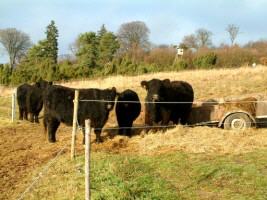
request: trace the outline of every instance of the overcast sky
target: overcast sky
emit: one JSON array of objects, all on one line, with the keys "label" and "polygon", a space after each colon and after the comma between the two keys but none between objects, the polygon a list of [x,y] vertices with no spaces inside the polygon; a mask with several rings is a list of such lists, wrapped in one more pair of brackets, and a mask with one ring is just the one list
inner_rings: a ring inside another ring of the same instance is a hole
[{"label": "overcast sky", "polygon": [[[105,24],[107,29],[116,33],[122,23],[134,21],[144,21],[150,30],[150,41],[156,44],[178,44],[182,39],[184,35],[190,34],[199,28],[204,28],[210,30],[213,34],[212,39],[214,44],[229,43],[229,37],[225,29],[228,24],[234,24],[240,27],[241,34],[237,38],[238,43],[243,44],[252,40],[267,39],[267,28],[266,24],[267,14],[267,0],[127,0],[39,0],[0,0],[0,29],[9,28],[16,28],[30,35],[33,44],[45,38],[45,28],[54,19],[59,31],[59,54],[65,54],[69,53],[69,46],[77,38],[78,34],[88,31],[98,31],[102,24]],[[7,58],[3,51],[0,54],[0,62],[7,62]]]}]

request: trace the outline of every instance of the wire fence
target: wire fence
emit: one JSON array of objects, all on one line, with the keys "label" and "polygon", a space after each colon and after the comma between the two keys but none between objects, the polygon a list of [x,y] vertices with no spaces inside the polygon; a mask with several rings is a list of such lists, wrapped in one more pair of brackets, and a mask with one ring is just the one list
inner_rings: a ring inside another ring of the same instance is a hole
[{"label": "wire fence", "polygon": [[24,199],[26,194],[29,193],[38,182],[41,178],[45,176],[49,169],[51,167],[55,164],[59,157],[64,151],[66,148],[68,144],[67,144],[62,148],[60,149],[54,158],[50,160],[50,161],[38,174],[33,180],[29,186],[25,189],[17,199],[17,200],[21,200]]},{"label": "wire fence", "polygon": [[[191,127],[205,126],[209,126],[213,124],[215,126],[220,122],[216,121],[212,121],[210,122],[206,122],[195,124],[187,124],[183,125],[179,124],[163,125],[156,125],[148,126],[150,125],[141,126],[123,127],[102,127],[104,128],[97,127],[93,127],[94,130],[102,130],[106,131],[111,130],[130,129],[144,129],[142,130],[149,129],[159,129],[174,128],[178,126],[187,127]],[[266,121],[262,122],[251,122],[253,128],[253,125],[266,125],[267,123],[267,118]],[[84,130],[86,128],[77,123],[77,127],[78,126],[80,130]],[[223,123],[223,125],[231,125],[231,123]]]},{"label": "wire fence", "polygon": [[115,101],[108,100],[90,99],[84,100],[86,99],[81,99],[78,101],[83,102],[95,102],[112,103],[134,103],[151,104],[210,104],[214,105],[219,104],[230,104],[247,103],[267,103],[267,100],[248,101],[241,101],[243,100],[237,101],[222,101],[224,102],[217,101],[192,101],[194,102],[184,101],[175,102],[173,101],[119,101],[113,100]]}]

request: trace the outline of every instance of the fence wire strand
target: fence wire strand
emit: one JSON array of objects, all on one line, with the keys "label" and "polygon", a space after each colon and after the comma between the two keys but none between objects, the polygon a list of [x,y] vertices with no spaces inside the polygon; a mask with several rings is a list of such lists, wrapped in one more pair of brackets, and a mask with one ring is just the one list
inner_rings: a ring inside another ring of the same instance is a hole
[{"label": "fence wire strand", "polygon": [[[214,124],[216,124],[220,123],[217,121],[212,121],[210,122],[206,122],[189,125],[190,124],[183,125],[179,124],[165,125],[158,125],[148,126],[150,125],[142,126],[124,127],[102,127],[104,128],[95,127],[97,128],[91,127],[95,130],[112,130],[129,129],[144,129],[163,128],[161,129],[168,128],[174,128],[178,126],[185,127],[190,127],[207,126],[213,124],[215,125],[213,126],[215,127],[219,127]],[[252,122],[253,125],[259,124],[267,124],[267,121],[263,122]],[[85,128],[86,127],[82,126],[77,122],[77,124],[80,130],[84,130]],[[232,124],[230,123],[223,123],[224,125],[227,124]]]},{"label": "fence wire strand", "polygon": [[267,103],[267,100],[247,101],[241,101],[243,100],[237,101],[224,101],[222,102],[218,101],[212,102],[206,101],[208,102],[202,101],[197,101],[189,102],[185,101],[177,102],[168,102],[150,101],[120,101],[112,100],[114,101],[109,100],[89,99],[81,99],[78,101],[83,102],[95,102],[112,103],[135,103],[152,104],[210,104],[214,105],[227,104],[247,103]]},{"label": "fence wire strand", "polygon": [[32,182],[24,191],[17,200],[21,200],[24,199],[25,196],[37,183],[45,174],[52,165],[56,162],[59,157],[63,152],[66,148],[68,144],[67,144],[59,151],[58,151],[57,155],[41,170],[42,171],[38,173],[38,177],[37,175]]}]

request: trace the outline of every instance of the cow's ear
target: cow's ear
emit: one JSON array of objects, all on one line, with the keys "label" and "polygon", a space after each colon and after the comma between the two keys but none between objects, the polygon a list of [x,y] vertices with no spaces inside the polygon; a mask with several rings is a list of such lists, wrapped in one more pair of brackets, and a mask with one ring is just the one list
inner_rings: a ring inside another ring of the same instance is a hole
[{"label": "cow's ear", "polygon": [[170,79],[165,79],[161,82],[163,82],[164,86],[170,86],[171,84]]},{"label": "cow's ear", "polygon": [[141,84],[142,87],[147,90],[148,88],[148,82],[146,81],[142,81]]}]

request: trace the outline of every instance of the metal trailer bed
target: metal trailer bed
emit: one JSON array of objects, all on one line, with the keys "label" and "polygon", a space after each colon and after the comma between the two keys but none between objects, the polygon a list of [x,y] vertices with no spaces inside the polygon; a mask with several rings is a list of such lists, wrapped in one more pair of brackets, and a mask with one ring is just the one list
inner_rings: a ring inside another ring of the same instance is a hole
[{"label": "metal trailer bed", "polygon": [[189,119],[189,125],[200,125],[215,126],[227,129],[245,129],[251,127],[267,127],[267,102],[266,98],[260,95],[256,96],[252,96],[240,99],[222,100],[218,101],[213,99],[200,103],[193,104],[193,107]]}]

